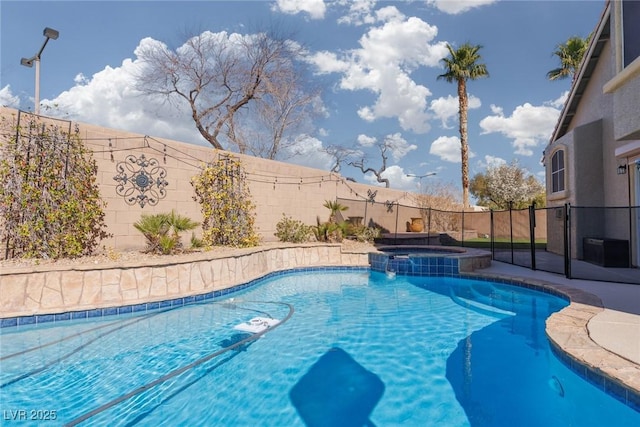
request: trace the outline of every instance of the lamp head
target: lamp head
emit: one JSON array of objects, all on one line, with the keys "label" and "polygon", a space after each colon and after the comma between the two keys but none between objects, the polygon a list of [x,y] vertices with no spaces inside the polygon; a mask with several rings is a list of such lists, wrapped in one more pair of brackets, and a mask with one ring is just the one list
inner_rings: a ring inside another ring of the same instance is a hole
[{"label": "lamp head", "polygon": [[29,59],[25,58],[22,58],[20,63],[24,66],[29,67],[31,68],[33,65],[33,58]]},{"label": "lamp head", "polygon": [[48,27],[46,27],[43,32],[43,35],[48,38],[55,40],[59,37],[59,33],[58,31]]}]

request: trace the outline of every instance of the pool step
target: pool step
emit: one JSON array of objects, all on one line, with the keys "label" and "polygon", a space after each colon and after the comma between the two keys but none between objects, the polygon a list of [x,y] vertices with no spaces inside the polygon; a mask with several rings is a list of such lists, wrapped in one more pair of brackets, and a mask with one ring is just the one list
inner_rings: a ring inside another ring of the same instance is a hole
[{"label": "pool step", "polygon": [[450,288],[450,296],[453,301],[457,304],[465,308],[472,310],[481,314],[502,318],[506,316],[514,316],[517,314],[511,311],[505,310],[473,300],[461,297],[455,294],[454,290]]}]

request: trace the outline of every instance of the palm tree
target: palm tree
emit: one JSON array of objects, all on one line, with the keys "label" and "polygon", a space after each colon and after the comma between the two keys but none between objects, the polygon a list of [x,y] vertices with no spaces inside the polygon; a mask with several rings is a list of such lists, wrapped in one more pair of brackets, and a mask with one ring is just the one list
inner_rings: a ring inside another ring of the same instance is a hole
[{"label": "palm tree", "polygon": [[557,80],[569,77],[574,77],[577,72],[588,46],[590,36],[584,39],[580,37],[575,36],[570,38],[563,44],[559,44],[556,50],[553,54],[559,58],[561,66],[552,70],[547,73],[547,78],[550,80]]},{"label": "palm tree", "polygon": [[331,223],[337,223],[337,216],[338,212],[344,211],[348,210],[348,207],[341,204],[336,200],[336,201],[329,200],[325,200],[323,206],[330,210],[330,214],[328,222]]},{"label": "palm tree", "polygon": [[446,44],[450,55],[442,60],[444,64],[446,72],[438,76],[437,79],[443,79],[450,83],[456,82],[459,102],[459,126],[461,145],[461,163],[463,194],[463,208],[469,207],[469,187],[467,127],[468,96],[466,86],[467,81],[489,76],[486,65],[478,62],[482,59],[478,52],[483,46],[466,43],[454,50],[451,45]]},{"label": "palm tree", "polygon": [[141,215],[140,220],[133,224],[135,228],[141,232],[147,240],[147,252],[162,254],[169,254],[179,251],[182,247],[179,233],[193,229],[200,224],[171,210],[171,213],[161,213],[153,215]]}]

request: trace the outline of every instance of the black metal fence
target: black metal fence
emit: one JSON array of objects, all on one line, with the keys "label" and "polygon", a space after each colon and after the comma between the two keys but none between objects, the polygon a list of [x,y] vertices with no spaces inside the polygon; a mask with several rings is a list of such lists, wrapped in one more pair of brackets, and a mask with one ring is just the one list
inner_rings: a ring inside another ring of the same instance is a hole
[{"label": "black metal fence", "polygon": [[572,279],[579,279],[640,284],[640,269],[636,268],[639,262],[640,207],[583,207],[567,205],[556,207],[497,210],[464,212],[439,210],[428,207],[421,208],[388,201],[338,199],[339,203],[349,208],[342,213],[344,219],[353,223],[379,227],[382,231],[382,236],[378,241],[385,244],[449,245],[480,248],[490,251],[494,260],[542,271],[560,274]]}]

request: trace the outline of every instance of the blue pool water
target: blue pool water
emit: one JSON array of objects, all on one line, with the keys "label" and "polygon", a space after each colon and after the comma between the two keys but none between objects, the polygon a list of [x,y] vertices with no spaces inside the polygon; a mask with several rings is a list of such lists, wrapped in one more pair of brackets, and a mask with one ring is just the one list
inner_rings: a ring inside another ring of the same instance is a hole
[{"label": "blue pool water", "polygon": [[[445,426],[640,426],[640,414],[575,375],[553,356],[544,333],[545,318],[568,304],[557,297],[507,285],[445,277],[389,277],[383,273],[360,270],[349,272],[329,270],[311,273],[292,273],[265,279],[256,286],[229,295],[224,299],[142,314],[2,330],[0,345],[2,425],[107,425],[300,426],[307,425]],[[278,324],[256,335],[233,328],[254,319],[280,320]]]}]

